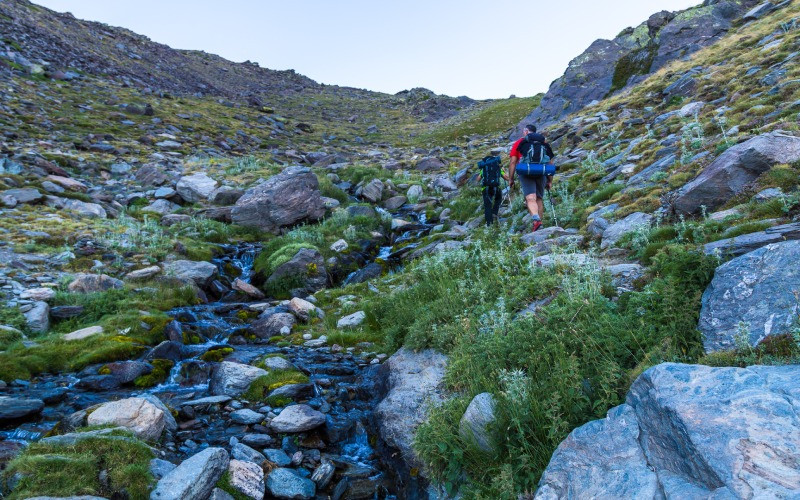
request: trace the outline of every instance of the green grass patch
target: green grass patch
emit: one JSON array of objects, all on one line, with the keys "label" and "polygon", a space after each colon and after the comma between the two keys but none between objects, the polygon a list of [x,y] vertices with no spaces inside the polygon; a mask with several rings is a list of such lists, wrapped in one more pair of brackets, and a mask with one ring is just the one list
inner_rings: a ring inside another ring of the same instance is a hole
[{"label": "green grass patch", "polygon": [[589,204],[594,205],[600,203],[609,199],[615,194],[620,191],[625,187],[624,184],[608,184],[600,189],[590,196],[588,200]]},{"label": "green grass patch", "polygon": [[[131,435],[112,438],[91,438],[80,441],[72,446],[62,446],[34,443],[27,447],[21,455],[10,462],[4,473],[6,479],[18,473],[21,478],[7,499],[14,500],[40,496],[65,497],[83,495],[93,495],[111,498],[147,498],[154,479],[149,471],[149,463],[154,455],[148,446]],[[108,471],[109,487],[103,487],[98,478],[100,470]]]},{"label": "green grass patch", "polygon": [[163,359],[154,359],[150,362],[153,366],[153,370],[151,373],[137,377],[133,382],[136,387],[141,388],[148,388],[153,387],[166,381],[169,376],[170,372],[174,365],[174,361]]}]

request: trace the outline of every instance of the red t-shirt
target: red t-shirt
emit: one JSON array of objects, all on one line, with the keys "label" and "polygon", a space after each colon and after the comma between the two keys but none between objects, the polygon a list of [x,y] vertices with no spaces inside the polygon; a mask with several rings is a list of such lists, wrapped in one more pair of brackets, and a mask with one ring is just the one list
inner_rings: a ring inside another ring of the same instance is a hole
[{"label": "red t-shirt", "polygon": [[516,158],[521,159],[522,155],[519,150],[519,146],[521,142],[526,138],[522,137],[515,142],[512,147],[509,156],[513,158],[515,157]]}]

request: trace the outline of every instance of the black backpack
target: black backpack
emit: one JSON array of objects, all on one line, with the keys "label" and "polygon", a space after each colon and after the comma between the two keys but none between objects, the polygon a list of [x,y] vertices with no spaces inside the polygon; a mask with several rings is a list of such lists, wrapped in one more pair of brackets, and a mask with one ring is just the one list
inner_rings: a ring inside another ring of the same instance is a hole
[{"label": "black backpack", "polygon": [[481,169],[482,185],[485,187],[496,187],[500,186],[500,180],[502,175],[501,170],[501,161],[499,157],[495,156],[487,156],[476,165]]},{"label": "black backpack", "polygon": [[545,144],[542,142],[533,140],[530,136],[534,134],[530,134],[524,139],[529,145],[529,147],[523,158],[522,162],[532,164],[545,164],[549,162],[551,158],[547,154]]}]

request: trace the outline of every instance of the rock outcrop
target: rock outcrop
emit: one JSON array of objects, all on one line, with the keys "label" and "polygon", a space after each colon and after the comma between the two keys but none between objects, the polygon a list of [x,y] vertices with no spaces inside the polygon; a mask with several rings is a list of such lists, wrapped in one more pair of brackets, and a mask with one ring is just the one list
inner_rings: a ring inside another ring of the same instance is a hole
[{"label": "rock outcrop", "polygon": [[230,215],[234,223],[278,234],[281,229],[306,221],[314,221],[320,219],[325,212],[317,178],[309,168],[295,166],[284,169],[281,173],[254,187],[247,190],[243,196],[238,199]]},{"label": "rock outcrop", "polygon": [[[698,328],[704,335],[704,346],[707,352],[736,348],[736,335],[746,333],[750,344],[755,345],[769,335],[788,333],[796,323],[800,309],[796,294],[800,289],[800,240],[793,240],[768,245],[729,261],[717,268],[713,279],[703,295]],[[746,327],[740,332],[740,323]]]},{"label": "rock outcrop", "polygon": [[624,404],[609,411],[606,419],[590,422],[576,429],[559,445],[541,479],[536,499],[575,498],[796,498],[800,493],[800,425],[800,390],[796,382],[800,370],[798,366],[731,368],[712,368],[707,366],[666,363],[649,369],[634,382]]},{"label": "rock outcrop", "polygon": [[150,500],[172,500],[203,499],[208,498],[222,474],[228,469],[229,459],[228,453],[223,448],[208,448],[185,460],[181,464],[159,480],[154,491],[150,495]]},{"label": "rock outcrop", "polygon": [[601,100],[610,94],[635,82],[665,66],[669,62],[686,56],[715,42],[729,30],[733,22],[755,4],[754,0],[731,0],[727,1],[706,2],[702,5],[674,14],[663,12],[655,14],[646,22],[635,28],[628,28],[612,40],[596,40],[584,53],[572,60],[564,74],[553,82],[537,108],[521,122],[511,135],[512,139],[518,137],[526,123],[534,123],[538,126],[549,126],[559,119],[583,108],[593,102]]}]

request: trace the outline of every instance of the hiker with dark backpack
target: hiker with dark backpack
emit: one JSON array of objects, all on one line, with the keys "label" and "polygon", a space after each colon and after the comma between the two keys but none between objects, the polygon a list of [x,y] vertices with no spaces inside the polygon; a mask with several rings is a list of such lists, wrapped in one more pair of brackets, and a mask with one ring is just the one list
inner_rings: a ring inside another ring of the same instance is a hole
[{"label": "hiker with dark backpack", "polygon": [[533,220],[533,232],[537,231],[542,225],[542,217],[544,213],[544,189],[550,190],[555,172],[555,167],[552,162],[555,155],[543,134],[537,133],[536,126],[528,124],[523,130],[523,136],[513,144],[510,154],[510,163],[508,175],[505,177],[512,189],[514,185],[514,173],[518,175],[528,210]]},{"label": "hiker with dark backpack", "polygon": [[502,190],[500,184],[500,179],[505,177],[501,164],[500,158],[496,156],[487,156],[477,164],[480,171],[480,177],[482,186],[485,220],[487,226],[491,224],[498,216],[499,210],[502,200]]}]

